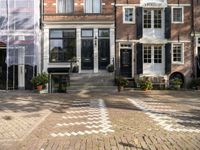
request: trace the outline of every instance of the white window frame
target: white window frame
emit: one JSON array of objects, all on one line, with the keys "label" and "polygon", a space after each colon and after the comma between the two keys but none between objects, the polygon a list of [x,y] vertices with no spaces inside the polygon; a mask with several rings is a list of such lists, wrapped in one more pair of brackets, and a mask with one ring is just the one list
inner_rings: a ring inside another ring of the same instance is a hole
[{"label": "white window frame", "polygon": [[[178,64],[183,65],[184,63],[184,43],[172,43],[172,51],[171,56],[172,60],[172,64]],[[174,61],[174,56],[173,58],[174,50],[174,45],[181,45],[181,51],[182,49],[181,54],[181,62],[177,61]]]},{"label": "white window frame", "polygon": [[103,8],[102,4],[102,0],[100,0],[100,12],[96,13],[97,12],[94,12],[93,8],[94,6],[92,2],[92,12],[88,12],[90,13],[86,12],[86,0],[83,1],[83,8],[84,6],[83,10],[84,8],[84,13],[87,14],[101,14],[102,12],[102,6]]},{"label": "white window frame", "polygon": [[[172,19],[172,23],[177,24],[183,24],[184,22],[184,7],[182,6],[173,6],[172,9],[171,13]],[[174,8],[181,8],[182,10],[182,21],[174,21]]]},{"label": "white window frame", "polygon": [[[135,24],[135,7],[128,6],[125,6],[121,9],[123,9],[122,13],[123,11],[123,23],[126,24]],[[125,9],[131,9],[129,8],[133,9],[133,20],[131,21],[126,21],[125,18],[126,18],[125,15]]]},{"label": "white window frame", "polygon": [[200,46],[200,36],[199,34],[196,38],[196,57],[198,54],[198,49]]},{"label": "white window frame", "polygon": [[[72,13],[62,12],[64,13],[59,13],[58,6],[58,0],[56,0],[56,13],[59,14],[70,14]],[[74,4],[73,2],[73,12],[74,14],[75,6],[75,0],[73,0]]]}]

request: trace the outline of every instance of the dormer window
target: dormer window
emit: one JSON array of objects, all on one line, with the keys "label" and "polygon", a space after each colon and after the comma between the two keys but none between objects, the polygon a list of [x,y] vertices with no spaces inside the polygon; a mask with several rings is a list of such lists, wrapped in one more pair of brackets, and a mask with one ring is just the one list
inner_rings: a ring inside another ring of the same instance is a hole
[{"label": "dormer window", "polygon": [[101,0],[85,0],[85,5],[84,3],[85,9],[85,13],[101,13]]},{"label": "dormer window", "polygon": [[57,0],[57,13],[73,13],[74,11],[74,0]]}]

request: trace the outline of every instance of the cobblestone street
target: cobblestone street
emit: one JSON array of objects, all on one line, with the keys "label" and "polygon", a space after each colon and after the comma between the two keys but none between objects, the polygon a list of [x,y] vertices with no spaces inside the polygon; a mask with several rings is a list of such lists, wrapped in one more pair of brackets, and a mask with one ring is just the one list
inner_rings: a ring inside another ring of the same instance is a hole
[{"label": "cobblestone street", "polygon": [[13,92],[7,93],[1,91],[0,98],[0,150],[89,150],[161,150],[200,150],[200,91],[149,91],[145,92],[141,91],[124,91],[119,93],[114,90],[107,91],[101,90],[93,91],[85,90],[63,94],[41,94]]}]

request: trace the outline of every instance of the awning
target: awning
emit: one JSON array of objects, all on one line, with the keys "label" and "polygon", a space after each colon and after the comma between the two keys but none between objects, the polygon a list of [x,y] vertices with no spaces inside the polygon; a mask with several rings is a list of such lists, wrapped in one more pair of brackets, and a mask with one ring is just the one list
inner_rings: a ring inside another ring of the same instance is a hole
[{"label": "awning", "polygon": [[49,68],[47,69],[48,73],[69,73],[70,69],[71,68]]}]

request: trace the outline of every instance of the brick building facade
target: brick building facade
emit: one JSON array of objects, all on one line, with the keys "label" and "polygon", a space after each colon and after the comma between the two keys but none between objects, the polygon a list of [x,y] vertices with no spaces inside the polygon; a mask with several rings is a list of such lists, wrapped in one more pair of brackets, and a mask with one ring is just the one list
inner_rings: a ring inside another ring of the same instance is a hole
[{"label": "brick building facade", "polygon": [[117,46],[116,55],[117,69],[120,74],[129,78],[133,78],[138,79],[139,77],[146,76],[156,78],[158,78],[154,80],[158,80],[162,79],[167,85],[170,78],[180,77],[184,82],[188,82],[191,78],[193,74],[193,53],[191,45],[191,1],[189,0],[180,1],[168,0],[128,0],[130,1],[122,0],[118,0],[116,4],[116,48]]},{"label": "brick building facade", "polygon": [[198,0],[194,0],[193,3],[193,9],[194,15],[193,13],[194,17],[193,15],[194,19],[193,17],[194,29],[193,33],[194,39],[194,46],[195,66],[196,71],[195,73],[197,77],[200,77],[200,1]]},{"label": "brick building facade", "polygon": [[[185,86],[194,76],[199,75],[197,67],[198,63],[194,60],[198,60],[199,34],[199,2],[194,0],[194,18],[192,18],[192,1],[188,0],[182,1],[178,0],[96,0],[43,0],[42,6],[43,42],[42,71],[49,72],[50,76],[50,90],[53,91],[52,86],[54,83],[53,79],[64,78],[68,71],[63,68],[69,68],[75,64],[70,61],[76,59],[76,64],[79,68],[79,73],[98,73],[105,69],[108,64],[115,63],[116,73],[128,78],[137,80],[141,77],[149,77],[156,80],[156,82],[163,82],[167,87],[169,84],[169,80],[177,77],[181,78]],[[194,43],[191,36],[195,34],[195,41]],[[193,32],[192,20],[194,20],[194,30]]]},{"label": "brick building facade", "polygon": [[[114,5],[113,0],[70,0],[44,0],[43,3],[43,44],[44,48],[43,63],[43,71],[49,72],[50,76],[50,80],[49,87],[50,92],[54,92],[58,89],[54,86],[63,84],[61,83],[56,83],[56,79],[62,78],[64,81],[68,72],[66,69],[72,67],[69,65],[75,65],[79,67],[79,73],[98,73],[102,71],[100,70],[105,70],[107,65],[112,64],[115,56],[115,42],[114,13]],[[71,63],[72,59],[76,61],[76,63]]]}]

